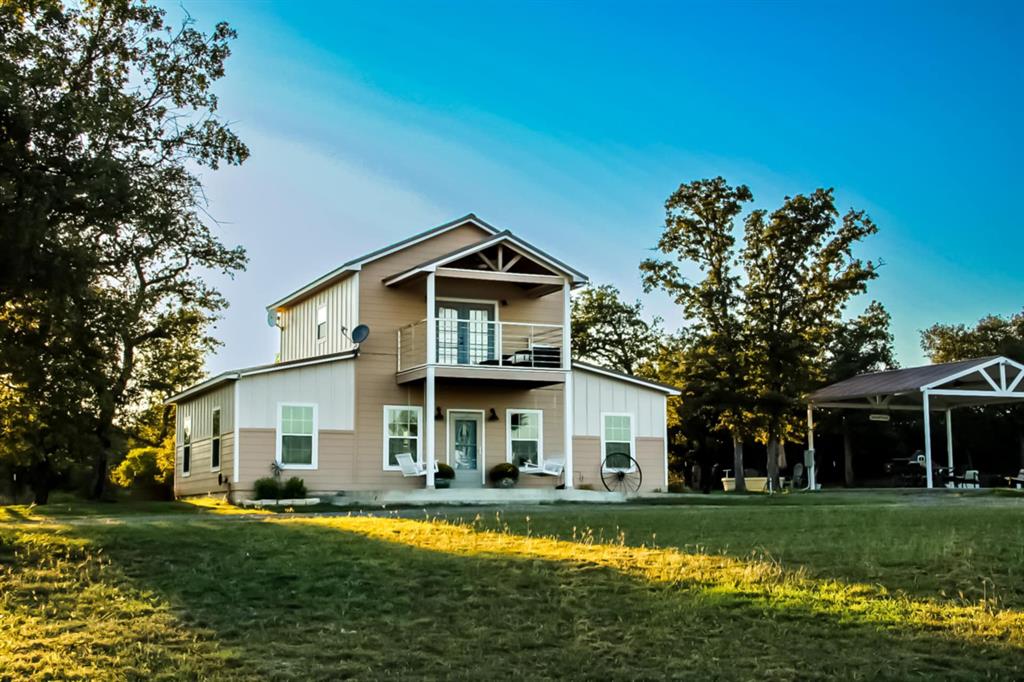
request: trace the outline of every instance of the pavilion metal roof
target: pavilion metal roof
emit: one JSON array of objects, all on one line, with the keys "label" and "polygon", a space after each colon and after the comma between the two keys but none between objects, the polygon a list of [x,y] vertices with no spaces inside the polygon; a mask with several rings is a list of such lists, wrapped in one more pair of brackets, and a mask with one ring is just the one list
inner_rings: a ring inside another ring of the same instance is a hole
[{"label": "pavilion metal roof", "polygon": [[837,400],[844,400],[919,391],[926,386],[969,368],[994,359],[999,356],[989,356],[967,360],[861,374],[819,389],[808,396],[810,401]]}]

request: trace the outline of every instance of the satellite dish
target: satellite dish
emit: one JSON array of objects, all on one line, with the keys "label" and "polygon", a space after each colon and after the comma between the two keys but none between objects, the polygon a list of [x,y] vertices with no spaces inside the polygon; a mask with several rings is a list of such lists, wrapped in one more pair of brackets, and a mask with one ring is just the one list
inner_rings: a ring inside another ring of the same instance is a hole
[{"label": "satellite dish", "polygon": [[364,324],[360,324],[352,330],[351,339],[355,344],[361,344],[367,339],[370,333],[370,330],[368,326]]},{"label": "satellite dish", "polygon": [[266,320],[269,327],[273,327],[277,326],[277,311],[268,311]]}]

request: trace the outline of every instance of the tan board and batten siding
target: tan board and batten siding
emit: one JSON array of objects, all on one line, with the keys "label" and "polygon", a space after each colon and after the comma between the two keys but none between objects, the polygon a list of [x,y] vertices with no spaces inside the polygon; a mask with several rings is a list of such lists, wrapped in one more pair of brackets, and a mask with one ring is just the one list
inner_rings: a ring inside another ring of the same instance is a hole
[{"label": "tan board and batten siding", "polygon": [[[218,482],[218,473],[227,478],[233,475],[234,386],[230,383],[178,404],[176,412],[176,448],[174,489],[176,495],[180,496],[222,493],[227,489]],[[215,470],[211,467],[213,410],[220,407],[221,467]],[[183,445],[184,425],[186,418],[191,418],[191,459],[190,474],[186,477],[183,472]]]},{"label": "tan board and batten siding", "polygon": [[[282,475],[303,477],[309,491],[330,494],[347,490],[375,490],[423,487],[423,478],[404,478],[400,472],[384,471],[383,405],[424,405],[422,382],[398,384],[395,377],[397,366],[397,329],[426,318],[424,281],[386,288],[384,278],[479,241],[490,234],[470,222],[362,265],[361,269],[281,312],[281,362],[337,353],[352,348],[339,329],[366,323],[372,332],[356,358],[242,374],[238,381],[240,460],[237,482],[230,484],[234,499],[249,497],[254,479],[269,475],[276,457],[278,404],[283,403],[315,403],[318,407],[318,469],[287,471]],[[574,373],[574,485],[601,489],[601,413],[625,411],[634,415],[635,455],[644,472],[644,491],[665,488],[664,440],[665,400],[661,391],[578,368]],[[498,421],[485,420],[481,471],[507,459],[507,409],[538,409],[543,411],[543,453],[550,457],[564,455],[563,385],[531,389],[500,381],[460,383],[438,379],[435,402],[445,416],[449,410],[495,410]],[[227,486],[216,487],[217,473],[209,474],[208,430],[214,404],[222,406],[222,473],[232,475],[233,381],[224,386],[179,404],[178,444],[181,440],[181,416],[194,413],[192,476],[180,479],[181,452],[179,448],[176,494],[227,493]],[[478,283],[438,278],[437,297],[497,300],[500,321],[561,324],[564,307],[562,291],[531,299],[516,285],[493,282],[482,286]],[[435,450],[438,461],[447,462],[447,421],[435,424]],[[328,338],[320,343],[315,339],[316,311],[322,304],[328,307]],[[521,476],[520,486],[553,486],[550,477]]]},{"label": "tan board and batten siding", "polygon": [[[280,329],[280,362],[348,351],[355,346],[342,330],[347,330],[348,336],[359,322],[359,273],[355,272],[344,279],[279,312],[278,325]],[[316,340],[316,313],[322,306],[327,308],[327,333],[324,339]]]}]

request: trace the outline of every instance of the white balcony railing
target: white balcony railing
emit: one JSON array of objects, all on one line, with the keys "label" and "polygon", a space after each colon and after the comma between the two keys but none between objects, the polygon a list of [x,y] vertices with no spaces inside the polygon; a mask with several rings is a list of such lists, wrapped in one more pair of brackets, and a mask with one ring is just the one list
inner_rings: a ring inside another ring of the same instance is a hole
[{"label": "white balcony railing", "polygon": [[[437,365],[554,369],[563,368],[563,327],[558,325],[515,322],[499,322],[483,320],[436,319],[436,352],[434,361]],[[427,320],[422,320],[398,329],[398,372],[409,370],[427,365]]]}]

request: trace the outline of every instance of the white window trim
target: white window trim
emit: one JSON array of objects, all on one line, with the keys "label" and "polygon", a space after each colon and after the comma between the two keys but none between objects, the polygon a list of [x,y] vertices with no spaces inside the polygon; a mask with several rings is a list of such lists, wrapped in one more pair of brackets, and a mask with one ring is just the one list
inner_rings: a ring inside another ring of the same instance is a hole
[{"label": "white window trim", "polygon": [[[634,466],[628,469],[624,469],[616,467],[605,467],[604,464],[606,457],[606,427],[605,423],[606,417],[628,417],[630,426],[630,455],[636,463],[636,441],[635,418],[633,413],[609,412],[601,412],[600,435],[601,449],[600,454],[602,465],[602,471],[606,472],[613,471],[622,471],[628,473],[636,472],[636,467]],[[613,442],[623,442],[621,441],[610,441]]]},{"label": "white window trim", "polygon": [[[538,424],[538,437],[537,435],[538,448],[537,467],[542,467],[544,459],[543,444],[544,443],[543,430],[544,421],[543,414],[543,410],[528,408],[508,408],[506,411],[506,462],[512,463],[513,459],[511,425],[511,417],[513,413],[524,413],[537,415],[539,417]],[[519,468],[524,471],[524,466]],[[516,439],[519,440],[529,440],[527,439]]]},{"label": "white window trim", "polygon": [[222,449],[218,451],[219,460],[218,465],[214,468],[212,460],[214,449],[213,443],[216,441],[218,443],[218,447],[222,446],[221,434],[213,431],[213,425],[214,423],[213,414],[221,414],[221,408],[218,406],[211,411],[211,449],[210,460],[211,466],[210,471],[216,473],[221,471],[223,460],[223,453]]},{"label": "white window trim", "polygon": [[[183,437],[182,450],[182,477],[187,478],[191,476],[192,460],[194,441],[192,437],[192,424],[191,415],[187,415],[182,418],[182,433]],[[189,458],[188,456],[189,467],[186,472],[184,465],[185,463],[185,448],[187,447],[189,451]],[[188,442],[185,444],[185,438],[186,432],[188,435]]]},{"label": "white window trim", "polygon": [[[275,461],[282,470],[316,470],[318,466],[318,437],[319,433],[318,420],[318,405],[314,403],[286,402],[278,402],[277,407],[276,426],[275,430],[276,444]],[[312,407],[312,451],[310,464],[286,464],[282,462],[282,445],[283,441],[282,418],[284,406],[299,407]]]},{"label": "white window trim", "polygon": [[422,406],[414,405],[383,405],[383,417],[382,436],[383,434],[382,455],[383,471],[401,471],[401,467],[397,465],[391,465],[389,462],[389,455],[388,410],[414,410],[417,415],[417,424],[416,451],[414,460],[418,465],[422,460],[424,431],[423,426],[423,411]]},{"label": "white window trim", "polygon": [[[328,340],[330,327],[328,306],[325,304],[321,304],[316,307],[314,321],[314,340],[318,345],[324,343]],[[323,337],[319,337],[318,335],[320,323],[320,311],[323,311],[324,327],[324,333]]]}]

